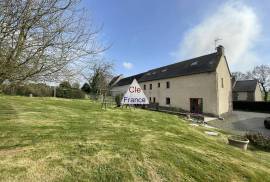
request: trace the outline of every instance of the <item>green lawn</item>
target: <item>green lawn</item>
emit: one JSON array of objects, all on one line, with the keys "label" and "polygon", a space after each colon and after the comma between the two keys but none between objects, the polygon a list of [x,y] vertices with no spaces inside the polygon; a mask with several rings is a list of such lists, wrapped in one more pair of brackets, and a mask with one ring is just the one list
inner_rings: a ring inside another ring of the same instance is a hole
[{"label": "green lawn", "polygon": [[217,137],[211,137],[204,134],[205,129],[192,127],[185,121],[176,116],[167,114],[137,109],[115,109],[101,110],[100,104],[94,103],[87,100],[70,100],[64,99],[42,98],[12,97],[0,95],[0,177],[2,181],[259,181],[270,181],[270,153],[254,150],[245,152],[226,144],[226,135],[222,134]]}]

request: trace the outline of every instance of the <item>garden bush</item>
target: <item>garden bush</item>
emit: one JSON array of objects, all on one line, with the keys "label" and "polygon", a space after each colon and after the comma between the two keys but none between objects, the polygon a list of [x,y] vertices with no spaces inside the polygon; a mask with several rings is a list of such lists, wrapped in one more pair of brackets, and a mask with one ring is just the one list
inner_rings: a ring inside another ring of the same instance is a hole
[{"label": "garden bush", "polygon": [[268,119],[267,117],[264,121],[264,124],[265,128],[270,129],[270,116]]},{"label": "garden bush", "polygon": [[270,151],[270,137],[268,136],[266,136],[261,133],[248,133],[247,132],[246,137],[249,139],[250,143],[257,147],[265,150]]},{"label": "garden bush", "polygon": [[33,96],[40,97],[51,97],[53,94],[53,88],[45,84],[39,83],[37,84],[31,83],[27,84],[25,84],[15,85],[16,84],[10,85],[3,85],[2,88],[2,92],[8,95],[12,95],[29,96],[31,93]]},{"label": "garden bush", "polygon": [[56,96],[62,98],[80,99],[85,97],[85,93],[79,89],[71,88],[66,88],[58,87],[56,90]]},{"label": "garden bush", "polygon": [[119,107],[121,106],[121,95],[116,95],[115,97],[115,101],[118,108]]}]

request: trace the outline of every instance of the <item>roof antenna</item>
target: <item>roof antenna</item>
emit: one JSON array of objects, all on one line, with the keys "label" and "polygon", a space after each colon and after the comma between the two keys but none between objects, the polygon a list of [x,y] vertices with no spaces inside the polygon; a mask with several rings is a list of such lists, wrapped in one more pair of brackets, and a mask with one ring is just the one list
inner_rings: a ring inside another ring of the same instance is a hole
[{"label": "roof antenna", "polygon": [[215,46],[215,51],[217,48],[217,43],[222,40],[221,38],[217,38],[214,40]]}]

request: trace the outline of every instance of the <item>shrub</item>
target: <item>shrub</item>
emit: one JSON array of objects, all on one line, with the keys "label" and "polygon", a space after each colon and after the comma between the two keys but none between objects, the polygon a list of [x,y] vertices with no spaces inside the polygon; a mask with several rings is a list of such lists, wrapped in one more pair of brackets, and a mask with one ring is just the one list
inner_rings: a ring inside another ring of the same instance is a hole
[{"label": "shrub", "polygon": [[121,106],[121,95],[116,95],[115,97],[115,101],[118,108],[119,107]]},{"label": "shrub", "polygon": [[61,88],[72,88],[71,84],[67,81],[64,81],[60,83],[59,86]]},{"label": "shrub", "polygon": [[264,124],[265,128],[270,129],[270,116],[268,119],[267,117],[264,121]]},{"label": "shrub", "polygon": [[42,97],[51,97],[53,94],[53,88],[45,84],[40,83],[36,84],[34,83],[30,83],[30,84],[12,85],[3,85],[2,88],[3,93],[7,94],[8,95],[12,95],[29,96],[31,93],[33,96]]},{"label": "shrub", "polygon": [[56,90],[56,96],[62,98],[67,98],[78,99],[83,98],[85,97],[85,93],[80,90],[81,89],[68,88],[58,87]]},{"label": "shrub", "polygon": [[84,83],[84,84],[81,89],[83,91],[88,94],[89,94],[91,90],[89,84],[88,83]]},{"label": "shrub", "polygon": [[246,136],[250,141],[250,143],[259,148],[270,151],[270,138],[269,136],[265,136],[260,133],[247,133]]}]

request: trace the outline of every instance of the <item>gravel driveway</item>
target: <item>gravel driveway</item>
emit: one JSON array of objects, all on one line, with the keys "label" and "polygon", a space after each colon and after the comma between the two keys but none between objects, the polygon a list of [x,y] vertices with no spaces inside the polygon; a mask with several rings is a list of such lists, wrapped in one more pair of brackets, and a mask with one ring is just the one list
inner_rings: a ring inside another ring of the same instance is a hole
[{"label": "gravel driveway", "polygon": [[219,120],[209,121],[208,124],[215,127],[219,128],[231,133],[236,134],[244,134],[248,131],[257,132],[261,132],[262,134],[270,136],[270,130],[264,128],[264,120],[266,117],[270,117],[270,114],[251,112],[237,111],[233,111],[233,113],[229,116],[224,118],[224,120]]}]

